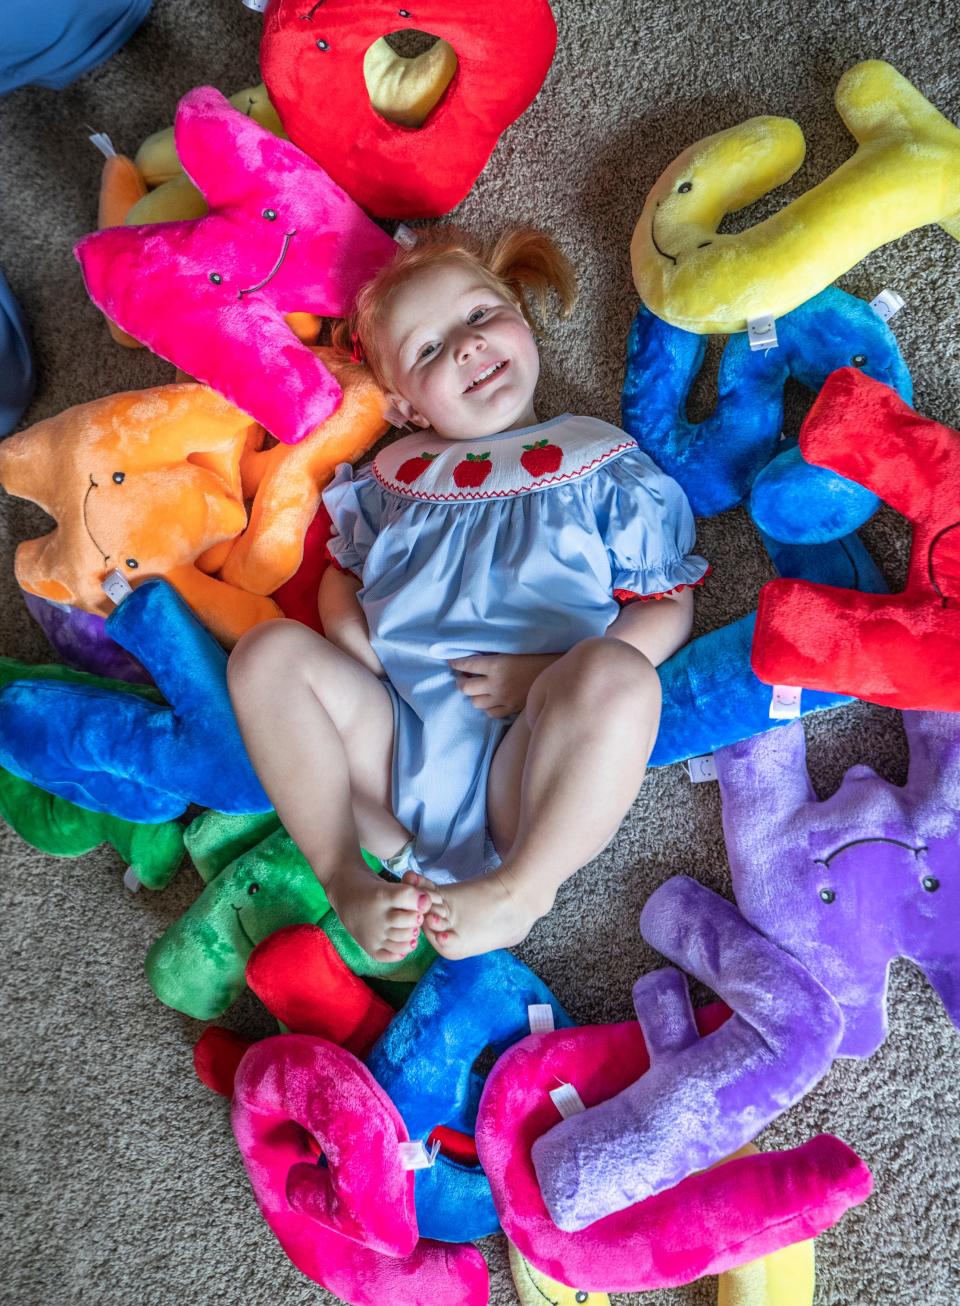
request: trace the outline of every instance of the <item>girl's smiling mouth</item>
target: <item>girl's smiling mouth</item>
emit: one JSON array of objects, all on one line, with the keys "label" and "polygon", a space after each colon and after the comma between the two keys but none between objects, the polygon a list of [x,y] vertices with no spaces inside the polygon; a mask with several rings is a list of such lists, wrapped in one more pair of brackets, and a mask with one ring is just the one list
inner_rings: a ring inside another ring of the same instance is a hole
[{"label": "girl's smiling mouth", "polygon": [[463,392],[464,394],[471,393],[485,385],[509,366],[509,360],[501,360],[488,366],[481,370]]}]

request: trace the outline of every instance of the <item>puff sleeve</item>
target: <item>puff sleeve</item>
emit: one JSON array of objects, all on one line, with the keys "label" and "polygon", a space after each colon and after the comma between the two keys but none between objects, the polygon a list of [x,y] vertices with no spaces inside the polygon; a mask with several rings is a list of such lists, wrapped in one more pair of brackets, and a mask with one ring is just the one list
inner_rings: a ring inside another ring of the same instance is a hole
[{"label": "puff sleeve", "polygon": [[626,596],[654,596],[703,582],[709,570],[707,561],[695,553],[695,522],[687,497],[677,482],[663,472],[639,449],[631,450],[606,465],[594,479],[594,506],[598,528],[610,561],[613,592],[625,592]]},{"label": "puff sleeve", "polygon": [[333,533],[327,544],[328,555],[341,570],[348,570],[361,579],[365,562],[371,548],[379,533],[383,511],[382,491],[368,467],[355,473],[349,462],[338,465],[333,479],[323,492],[322,501],[333,523]]}]

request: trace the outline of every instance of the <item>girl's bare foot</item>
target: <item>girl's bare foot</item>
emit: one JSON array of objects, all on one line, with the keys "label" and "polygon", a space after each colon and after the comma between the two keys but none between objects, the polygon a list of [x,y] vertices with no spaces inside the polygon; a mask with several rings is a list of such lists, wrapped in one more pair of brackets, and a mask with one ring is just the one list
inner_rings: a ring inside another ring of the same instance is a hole
[{"label": "girl's bare foot", "polygon": [[392,883],[366,870],[350,868],[338,873],[326,886],[328,899],[345,927],[369,956],[381,962],[400,962],[417,944],[425,913],[434,899],[439,900],[439,895],[406,883]]},{"label": "girl's bare foot", "polygon": [[440,954],[449,959],[459,959],[518,944],[526,937],[532,927],[552,907],[553,895],[539,897],[528,892],[502,867],[481,877],[440,888],[443,902],[431,906],[425,916],[424,929],[431,943]]}]

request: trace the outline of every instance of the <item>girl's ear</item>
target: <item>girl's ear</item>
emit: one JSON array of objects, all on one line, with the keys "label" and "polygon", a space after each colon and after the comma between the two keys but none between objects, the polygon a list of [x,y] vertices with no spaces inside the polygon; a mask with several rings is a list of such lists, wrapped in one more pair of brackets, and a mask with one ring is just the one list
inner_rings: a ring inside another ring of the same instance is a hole
[{"label": "girl's ear", "polygon": [[387,392],[386,397],[385,417],[393,426],[402,427],[413,425],[424,429],[430,426],[429,420],[417,411],[409,401],[395,393]]}]

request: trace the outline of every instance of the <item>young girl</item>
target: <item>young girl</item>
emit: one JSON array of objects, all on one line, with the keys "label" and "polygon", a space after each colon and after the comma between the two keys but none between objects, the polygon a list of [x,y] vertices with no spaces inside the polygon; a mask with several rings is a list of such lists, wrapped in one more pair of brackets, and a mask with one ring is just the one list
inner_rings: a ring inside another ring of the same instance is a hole
[{"label": "young girl", "polygon": [[[415,429],[358,471],[343,463],[323,497],[336,529],[318,599],[325,639],[293,621],[262,624],[240,641],[228,664],[231,693],[253,764],[288,830],[312,866],[344,924],[371,956],[398,961],[416,944],[421,926],[442,955],[458,958],[518,943],[551,907],[558,887],[609,843],[639,789],[658,728],[661,693],[655,667],[687,641],[693,620],[690,587],[703,580],[708,564],[693,553],[694,523],[685,495],[622,431],[594,418],[565,415],[541,422],[533,405],[540,366],[529,299],[544,309],[554,289],[568,314],[575,296],[572,268],[548,238],[532,230],[512,230],[490,248],[452,228],[433,228],[397,257],[360,292],[353,343],[387,394],[391,420]],[[359,855],[361,845],[378,855],[401,881],[373,876]]]}]

